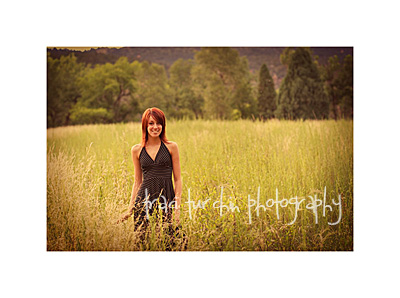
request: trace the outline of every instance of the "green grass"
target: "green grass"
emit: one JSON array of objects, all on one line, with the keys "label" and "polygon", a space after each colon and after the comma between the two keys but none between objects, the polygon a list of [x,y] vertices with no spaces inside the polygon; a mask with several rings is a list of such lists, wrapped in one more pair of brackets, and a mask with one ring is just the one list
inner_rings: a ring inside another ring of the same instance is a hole
[{"label": "green grass", "polygon": [[[242,120],[234,121],[167,121],[167,137],[177,143],[179,147],[183,186],[181,219],[182,229],[186,235],[187,250],[205,251],[304,250],[353,250],[353,122],[348,120],[334,121],[279,121],[255,122]],[[134,174],[130,153],[130,148],[141,140],[141,123],[122,124],[63,127],[47,130],[47,249],[53,250],[164,250],[167,237],[158,218],[152,218],[149,232],[143,236],[134,231],[133,218],[116,226],[116,221],[126,209],[129,203]],[[275,198],[276,187],[279,192],[279,199],[296,197],[308,199],[300,205],[295,223],[288,225],[295,217],[295,205],[279,209],[280,219],[277,218],[275,207],[260,210],[258,217],[254,206],[251,212],[252,220],[249,224],[248,195],[255,200],[260,186],[260,203],[265,204],[266,199]],[[307,197],[317,194],[322,201],[325,186],[327,191],[326,203],[332,205],[333,211],[326,210],[326,217],[322,213],[322,207],[318,207],[318,224],[316,224],[314,211],[305,207],[312,201]],[[225,212],[221,217],[219,208],[213,208],[213,202],[220,200],[221,186],[224,186],[223,203],[229,206],[229,202],[238,207],[239,211]],[[203,209],[192,210],[189,219],[188,190],[190,188],[190,199],[196,203],[210,199]],[[332,197],[337,203],[339,193],[341,197],[342,211],[340,224],[328,225],[339,217],[339,207],[332,204]],[[182,239],[178,238],[173,250],[183,250]]]}]

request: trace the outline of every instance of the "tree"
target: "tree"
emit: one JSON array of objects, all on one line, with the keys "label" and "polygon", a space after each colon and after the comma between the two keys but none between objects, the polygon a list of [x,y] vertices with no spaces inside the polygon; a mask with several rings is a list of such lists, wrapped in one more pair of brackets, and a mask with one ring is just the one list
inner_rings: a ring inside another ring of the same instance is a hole
[{"label": "tree", "polygon": [[338,82],[337,78],[341,70],[341,67],[339,59],[337,55],[329,58],[326,66],[321,66],[319,67],[322,79],[325,83],[324,87],[330,102],[330,117],[336,119],[338,118],[339,108],[339,99],[340,95],[339,94]]},{"label": "tree", "polygon": [[78,63],[76,58],[73,54],[66,56],[61,56],[60,59],[52,59],[48,53],[47,55],[47,126],[52,127],[66,125],[70,124],[71,109],[80,96],[80,91],[77,84],[78,77],[81,76],[84,70],[84,64]]},{"label": "tree", "polygon": [[232,104],[233,111],[231,112],[231,118],[235,118],[232,114],[235,111],[239,111],[240,115],[240,118],[250,118],[257,114],[257,101],[255,96],[253,96],[253,90],[251,85],[248,80],[243,80],[241,84],[240,83],[233,97]]},{"label": "tree", "polygon": [[309,48],[297,48],[291,57],[288,67],[288,71],[280,87],[278,99],[278,106],[275,114],[278,118],[295,119],[308,119],[312,118],[317,119],[327,118],[329,110],[329,102],[324,90],[322,81],[316,65],[312,60],[311,52]]},{"label": "tree", "polygon": [[[133,65],[129,63],[126,57],[120,57],[115,64],[107,63],[103,65],[97,65],[92,69],[88,70],[84,76],[80,78],[78,82],[81,90],[81,97],[75,108],[73,109],[74,113],[89,114],[86,116],[80,116],[74,115],[74,119],[91,119],[92,115],[101,116],[102,122],[118,122],[132,120],[132,116],[137,110],[138,104],[134,97],[135,88],[134,85],[135,77]],[[90,109],[104,109],[108,112],[104,115],[104,110],[90,111]]]},{"label": "tree", "polygon": [[286,66],[287,67],[289,66],[292,56],[295,51],[293,48],[289,47],[288,47],[284,49],[280,55],[280,58],[281,64]]},{"label": "tree", "polygon": [[172,94],[168,82],[168,78],[164,66],[154,63],[150,63],[146,61],[142,62],[134,61],[133,63],[135,71],[137,75],[137,90],[136,97],[139,103],[139,108],[142,112],[146,109],[152,107],[157,107],[165,111],[167,115],[172,106]]},{"label": "tree", "polygon": [[329,58],[326,66],[320,66],[322,79],[325,81],[325,89],[330,101],[330,111],[331,117],[335,119],[343,117],[352,118],[353,112],[353,59],[351,55],[346,56],[342,64],[340,63],[339,59],[336,55]]},{"label": "tree", "polygon": [[190,59],[188,60],[178,59],[173,63],[169,69],[170,78],[169,79],[169,83],[172,90],[173,96],[171,112],[171,116],[179,118],[187,117],[192,118],[199,118],[201,115],[204,102],[203,98],[200,96],[196,96],[193,87],[191,72],[194,65],[194,61]]},{"label": "tree", "polygon": [[252,96],[251,87],[249,90],[249,83],[250,79],[246,57],[241,58],[236,50],[229,48],[214,48],[203,48],[195,54],[195,65],[192,69],[193,84],[193,89],[197,97],[204,98],[204,111],[207,118],[228,119],[230,118],[235,109],[240,111],[241,116],[248,117],[250,113],[254,113],[256,102]]},{"label": "tree", "polygon": [[260,116],[266,119],[273,117],[276,109],[276,99],[277,95],[274,87],[274,83],[272,78],[266,65],[264,63],[261,67],[259,76],[258,95],[258,111]]},{"label": "tree", "polygon": [[[240,57],[241,69],[241,74],[242,75],[238,76],[235,91],[232,102],[232,107],[240,112],[242,118],[250,118],[254,117],[257,113],[257,99],[254,95],[253,86],[252,88],[251,82],[252,78],[250,72],[249,73],[248,61],[246,57]],[[231,117],[232,119],[232,112]]]},{"label": "tree", "polygon": [[342,113],[345,118],[353,118],[353,58],[351,55],[347,55],[344,60],[342,70],[339,75],[338,80],[338,84],[340,92],[340,108]]}]

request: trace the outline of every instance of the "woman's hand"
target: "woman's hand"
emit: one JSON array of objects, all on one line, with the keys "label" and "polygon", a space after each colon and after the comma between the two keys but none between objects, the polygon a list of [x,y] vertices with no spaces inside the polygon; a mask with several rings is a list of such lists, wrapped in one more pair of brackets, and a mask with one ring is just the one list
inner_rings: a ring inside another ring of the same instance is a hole
[{"label": "woman's hand", "polygon": [[133,212],[133,208],[130,207],[128,211],[127,212],[123,214],[121,218],[117,220],[116,224],[118,224],[126,220],[130,217],[132,216]]},{"label": "woman's hand", "polygon": [[180,206],[177,206],[175,209],[175,219],[177,224],[179,224],[180,220]]}]

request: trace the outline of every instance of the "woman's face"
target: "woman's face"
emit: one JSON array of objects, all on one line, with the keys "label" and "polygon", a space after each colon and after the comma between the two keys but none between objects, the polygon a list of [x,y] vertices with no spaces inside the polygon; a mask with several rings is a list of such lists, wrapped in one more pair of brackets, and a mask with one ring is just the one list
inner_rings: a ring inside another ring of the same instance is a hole
[{"label": "woman's face", "polygon": [[161,123],[157,123],[157,121],[151,116],[150,116],[147,129],[148,133],[149,136],[154,137],[159,137],[162,131],[162,127]]}]

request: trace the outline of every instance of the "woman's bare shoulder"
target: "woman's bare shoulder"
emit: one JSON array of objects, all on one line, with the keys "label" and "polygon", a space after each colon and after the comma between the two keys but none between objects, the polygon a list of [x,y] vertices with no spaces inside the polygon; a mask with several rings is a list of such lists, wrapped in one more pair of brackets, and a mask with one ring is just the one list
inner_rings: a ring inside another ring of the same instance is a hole
[{"label": "woman's bare shoulder", "polygon": [[176,152],[178,150],[178,146],[176,142],[170,141],[169,140],[167,144],[166,142],[166,144],[168,148],[171,153]]},{"label": "woman's bare shoulder", "polygon": [[131,150],[132,154],[138,154],[140,151],[142,147],[141,144],[137,144],[133,146],[132,146]]},{"label": "woman's bare shoulder", "polygon": [[177,143],[173,141],[170,141],[170,140],[166,143],[169,145],[177,146]]}]

